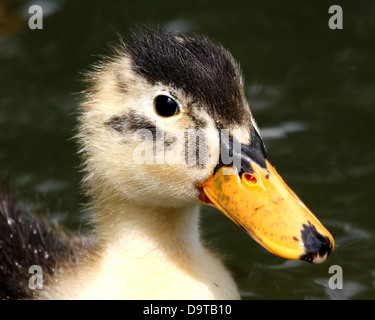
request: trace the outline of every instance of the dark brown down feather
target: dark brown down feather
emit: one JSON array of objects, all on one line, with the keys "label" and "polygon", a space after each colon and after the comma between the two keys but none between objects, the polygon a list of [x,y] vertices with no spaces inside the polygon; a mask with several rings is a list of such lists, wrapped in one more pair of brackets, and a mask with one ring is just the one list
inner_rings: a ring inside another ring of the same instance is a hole
[{"label": "dark brown down feather", "polygon": [[19,209],[11,200],[7,193],[0,191],[0,299],[30,299],[37,293],[29,289],[29,279],[33,274],[28,272],[31,265],[38,265],[42,268],[44,277],[46,279],[50,278],[54,273],[59,262],[74,265],[79,257],[83,255],[83,240],[76,236],[71,237],[61,229],[39,218],[27,214]]}]

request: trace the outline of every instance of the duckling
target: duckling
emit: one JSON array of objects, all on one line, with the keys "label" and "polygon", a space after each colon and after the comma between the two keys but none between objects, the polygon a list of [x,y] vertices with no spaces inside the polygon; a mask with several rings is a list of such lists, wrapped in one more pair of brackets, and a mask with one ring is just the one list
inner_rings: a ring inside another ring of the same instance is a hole
[{"label": "duckling", "polygon": [[32,298],[45,299],[239,299],[240,295],[235,281],[219,257],[201,242],[199,228],[199,208],[202,204],[216,207],[264,247],[275,254],[288,259],[300,259],[315,263],[323,262],[333,250],[334,241],[331,235],[295,194],[288,187],[270,163],[257,126],[245,97],[241,72],[229,52],[205,37],[191,36],[161,31],[145,31],[134,35],[115,49],[113,55],[103,60],[88,74],[89,88],[83,95],[80,111],[77,139],[80,143],[85,175],[82,183],[90,199],[92,233],[90,242],[59,241],[66,250],[54,259],[54,272],[45,275],[46,281],[42,290],[34,290]]}]

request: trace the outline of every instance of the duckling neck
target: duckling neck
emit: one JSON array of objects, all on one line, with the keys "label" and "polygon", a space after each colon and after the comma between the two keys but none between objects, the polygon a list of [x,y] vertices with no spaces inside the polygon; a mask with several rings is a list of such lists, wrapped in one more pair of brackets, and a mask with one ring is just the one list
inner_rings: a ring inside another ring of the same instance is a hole
[{"label": "duckling neck", "polygon": [[120,201],[115,204],[101,206],[95,215],[94,221],[99,240],[99,244],[108,248],[114,246],[118,247],[122,250],[128,251],[133,246],[137,247],[138,255],[153,252],[154,255],[159,249],[161,254],[174,253],[176,250],[180,252],[183,248],[187,251],[200,247],[198,224],[199,216],[199,207],[196,205],[178,208],[162,207],[150,207],[126,201]]},{"label": "duckling neck", "polygon": [[103,298],[114,299],[119,298],[142,299],[228,299],[239,298],[235,283],[221,261],[202,245],[199,238],[198,222],[199,218],[199,209],[196,205],[180,208],[147,207],[129,202],[121,201],[114,204],[99,207],[95,214],[94,221],[98,238],[97,256],[95,264],[92,268],[90,274],[96,274],[93,278],[82,277],[84,285],[75,296],[79,298]]}]

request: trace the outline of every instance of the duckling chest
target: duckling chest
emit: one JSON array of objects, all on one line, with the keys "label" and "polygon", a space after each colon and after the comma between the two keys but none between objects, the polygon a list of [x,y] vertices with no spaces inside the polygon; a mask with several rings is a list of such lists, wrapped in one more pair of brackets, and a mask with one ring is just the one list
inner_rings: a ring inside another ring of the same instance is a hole
[{"label": "duckling chest", "polygon": [[76,278],[76,290],[69,289],[68,294],[74,294],[74,298],[81,299],[239,299],[237,288],[229,273],[218,259],[205,250],[195,256],[188,257],[162,257],[154,255],[143,255],[135,256],[131,259],[120,259],[118,254],[108,256],[95,266]]}]

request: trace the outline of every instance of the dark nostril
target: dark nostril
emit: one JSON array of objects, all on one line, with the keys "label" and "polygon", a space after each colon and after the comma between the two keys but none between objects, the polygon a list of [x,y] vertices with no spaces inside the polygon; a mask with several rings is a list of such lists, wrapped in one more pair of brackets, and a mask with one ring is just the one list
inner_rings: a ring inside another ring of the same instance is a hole
[{"label": "dark nostril", "polygon": [[328,256],[332,250],[332,245],[328,237],[321,235],[316,229],[314,225],[308,224],[310,225],[303,224],[303,229],[301,232],[301,234],[305,249],[305,254],[300,258],[303,260],[314,263],[319,263],[325,261]]}]

